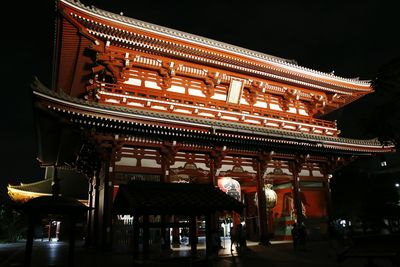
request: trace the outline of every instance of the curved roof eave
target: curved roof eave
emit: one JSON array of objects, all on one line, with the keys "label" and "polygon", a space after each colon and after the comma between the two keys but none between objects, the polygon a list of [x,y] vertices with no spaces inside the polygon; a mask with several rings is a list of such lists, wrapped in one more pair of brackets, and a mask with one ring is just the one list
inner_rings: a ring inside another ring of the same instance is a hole
[{"label": "curved roof eave", "polygon": [[71,7],[99,18],[111,21],[115,23],[120,24],[167,37],[203,46],[209,48],[231,53],[240,56],[246,57],[250,59],[276,65],[279,67],[292,71],[312,76],[343,83],[344,82],[356,86],[365,87],[365,91],[371,91],[370,80],[361,80],[353,78],[346,78],[300,66],[294,63],[294,61],[251,50],[200,36],[177,30],[127,17],[100,9],[93,6],[89,7],[78,1],[66,0],[62,0],[60,1]]}]

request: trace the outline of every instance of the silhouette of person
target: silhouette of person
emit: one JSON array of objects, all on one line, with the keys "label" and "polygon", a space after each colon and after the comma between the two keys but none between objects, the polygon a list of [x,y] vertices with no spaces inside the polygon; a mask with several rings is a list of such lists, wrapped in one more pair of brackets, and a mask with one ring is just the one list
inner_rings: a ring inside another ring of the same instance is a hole
[{"label": "silhouette of person", "polygon": [[239,239],[239,244],[240,248],[242,251],[246,250],[247,246],[246,237],[246,228],[247,227],[243,226],[241,227],[241,231]]},{"label": "silhouette of person", "polygon": [[302,249],[305,249],[306,247],[307,231],[306,227],[305,227],[304,223],[302,223],[299,228],[298,233],[299,231],[299,244]]},{"label": "silhouette of person", "polygon": [[298,223],[294,223],[292,226],[291,233],[293,242],[293,246],[294,250],[297,250],[299,247],[299,228],[297,224]]},{"label": "silhouette of person", "polygon": [[231,247],[231,251],[233,251],[233,246],[237,241],[236,235],[234,227],[230,227],[230,233]]},{"label": "silhouette of person", "polygon": [[236,246],[240,251],[242,248],[242,243],[243,233],[243,229],[242,224],[239,223],[237,226],[236,233]]}]

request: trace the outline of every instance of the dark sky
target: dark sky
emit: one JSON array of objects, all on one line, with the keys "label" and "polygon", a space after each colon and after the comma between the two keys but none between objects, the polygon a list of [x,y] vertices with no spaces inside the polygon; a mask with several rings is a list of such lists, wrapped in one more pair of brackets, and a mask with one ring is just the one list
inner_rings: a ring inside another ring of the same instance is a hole
[{"label": "dark sky", "polygon": [[[117,13],[122,12],[127,16],[221,41],[276,56],[296,60],[299,65],[325,72],[335,71],[336,75],[346,77],[358,77],[369,80],[374,78],[380,66],[399,55],[400,46],[399,33],[400,23],[398,8],[389,4],[395,1],[215,1],[143,1],[101,0],[83,2]],[[3,82],[2,87],[3,109],[2,131],[3,139],[2,167],[0,171],[0,186],[21,181],[29,182],[40,179],[42,174],[36,159],[37,149],[32,112],[31,89],[29,85],[32,76],[36,75],[45,85],[50,85],[54,26],[54,1],[13,1],[12,5],[19,5],[9,9],[13,19],[3,21],[2,45],[6,45],[2,55]],[[339,111],[337,117],[340,127],[340,121],[343,116],[351,115]]]}]

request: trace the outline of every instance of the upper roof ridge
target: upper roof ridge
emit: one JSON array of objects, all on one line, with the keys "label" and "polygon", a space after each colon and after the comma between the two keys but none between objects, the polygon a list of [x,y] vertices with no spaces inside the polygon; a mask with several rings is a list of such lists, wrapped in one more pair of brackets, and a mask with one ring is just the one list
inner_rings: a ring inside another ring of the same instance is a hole
[{"label": "upper roof ridge", "polygon": [[126,24],[129,26],[139,28],[143,30],[150,31],[159,34],[187,41],[213,48],[224,50],[233,53],[250,58],[280,65],[282,67],[291,69],[294,71],[299,71],[309,75],[318,75],[328,79],[342,81],[352,83],[358,85],[370,87],[371,80],[361,80],[358,78],[347,78],[335,75],[333,72],[329,73],[323,72],[306,67],[298,65],[296,61],[292,59],[287,59],[252,50],[201,36],[174,29],[147,22],[136,19],[101,9],[94,6],[87,6],[78,0],[60,0],[63,2],[78,8],[83,9],[87,12],[91,12],[95,15],[101,16],[110,19],[115,20],[120,23]]}]

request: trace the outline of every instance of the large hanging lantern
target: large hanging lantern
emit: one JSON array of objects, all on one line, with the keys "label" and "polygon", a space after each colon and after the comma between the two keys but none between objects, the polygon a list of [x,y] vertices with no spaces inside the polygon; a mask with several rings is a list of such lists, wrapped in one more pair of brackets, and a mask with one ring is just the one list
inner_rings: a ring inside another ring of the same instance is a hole
[{"label": "large hanging lantern", "polygon": [[[277,196],[276,192],[272,189],[273,185],[271,184],[267,184],[265,185],[265,189],[266,205],[267,209],[271,209],[274,208],[277,202]],[[256,191],[254,200],[256,205],[258,206],[258,200],[257,193]]]},{"label": "large hanging lantern", "polygon": [[226,193],[232,197],[239,201],[241,200],[241,190],[240,183],[236,180],[230,177],[223,177],[219,179],[218,180],[218,185],[219,189]]},{"label": "large hanging lantern", "polygon": [[272,188],[273,185],[271,184],[266,184],[265,186],[265,190],[266,202],[267,208],[271,209],[271,208],[275,207],[275,206],[277,202],[277,195],[275,191]]}]

